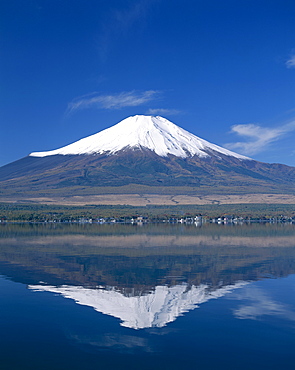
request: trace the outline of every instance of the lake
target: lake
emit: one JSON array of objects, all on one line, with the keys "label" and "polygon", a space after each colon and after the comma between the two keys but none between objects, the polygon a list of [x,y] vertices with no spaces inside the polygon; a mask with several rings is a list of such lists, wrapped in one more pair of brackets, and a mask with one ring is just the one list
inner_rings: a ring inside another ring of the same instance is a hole
[{"label": "lake", "polygon": [[230,369],[295,369],[295,224],[187,225],[155,224],[135,225],[53,224],[0,224],[0,287],[1,291],[0,326],[1,369],[43,369]]}]

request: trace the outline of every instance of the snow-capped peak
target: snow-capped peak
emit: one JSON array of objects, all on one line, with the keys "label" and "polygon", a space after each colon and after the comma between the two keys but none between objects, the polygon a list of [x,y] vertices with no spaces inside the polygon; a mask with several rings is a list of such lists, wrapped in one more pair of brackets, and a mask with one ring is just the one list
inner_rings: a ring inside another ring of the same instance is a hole
[{"label": "snow-capped peak", "polygon": [[104,153],[113,154],[127,148],[146,148],[163,157],[169,154],[183,158],[196,155],[200,157],[208,157],[212,151],[225,155],[235,157],[241,159],[251,159],[208,142],[190,133],[164,118],[159,116],[155,116],[136,115],[125,119],[113,126],[98,133],[82,139],[59,149],[43,152],[33,152],[29,156],[42,157],[56,155],[102,154]]}]

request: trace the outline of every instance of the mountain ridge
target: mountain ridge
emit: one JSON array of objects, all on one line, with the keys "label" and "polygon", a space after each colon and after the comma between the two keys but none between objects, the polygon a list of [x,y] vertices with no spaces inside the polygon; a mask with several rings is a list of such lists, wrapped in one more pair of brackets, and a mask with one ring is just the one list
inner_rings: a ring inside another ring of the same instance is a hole
[{"label": "mountain ridge", "polygon": [[[14,198],[49,196],[95,195],[104,193],[109,188],[114,194],[120,192],[123,188],[129,193],[135,192],[139,193],[165,194],[165,189],[169,190],[169,194],[183,194],[187,191],[202,195],[211,194],[255,194],[259,193],[280,194],[293,194],[295,190],[295,168],[280,164],[270,164],[257,161],[226,150],[197,137],[180,128],[164,118],[148,116],[133,116],[110,128],[57,150],[45,152],[34,152],[30,155],[0,168],[0,192],[1,196]],[[138,125],[136,135],[127,142],[128,135],[132,130],[134,122]],[[155,140],[145,141],[147,133],[152,139],[161,135],[158,139],[159,147],[155,144]],[[186,139],[182,142],[178,137],[184,134]],[[73,149],[73,144],[75,150],[80,154],[69,154]],[[104,135],[109,139],[104,142],[100,140]],[[110,137],[108,129],[117,134]],[[156,127],[158,123],[162,125],[161,131]],[[149,133],[154,126],[156,131],[152,134]],[[140,135],[141,121],[144,126]],[[117,125],[122,126],[120,130],[116,129]],[[161,136],[164,129],[168,131]],[[123,129],[126,125],[126,121],[128,130]]]},{"label": "mountain ridge", "polygon": [[246,160],[251,160],[250,158],[236,153],[211,143],[194,135],[162,117],[158,116],[151,116],[138,115],[129,117],[110,127],[93,135],[81,139],[73,143],[52,151],[38,152],[32,152],[29,156],[40,157],[55,155],[100,154],[114,154],[127,149],[139,149],[143,148],[148,149],[163,157],[170,155],[183,158],[196,155],[199,157],[205,157],[217,155],[213,152]]}]

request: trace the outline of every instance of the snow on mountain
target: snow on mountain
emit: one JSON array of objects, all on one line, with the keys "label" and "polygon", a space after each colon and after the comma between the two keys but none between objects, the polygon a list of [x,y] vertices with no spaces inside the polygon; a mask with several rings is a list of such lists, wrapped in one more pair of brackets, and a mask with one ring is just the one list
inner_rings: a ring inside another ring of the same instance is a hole
[{"label": "snow on mountain", "polygon": [[65,285],[60,287],[41,285],[29,285],[28,288],[37,291],[45,291],[60,294],[66,298],[72,299],[78,304],[93,307],[96,311],[118,318],[122,320],[121,326],[136,329],[140,329],[154,327],[164,327],[170,322],[175,321],[177,317],[190,310],[197,308],[199,304],[203,303],[211,299],[215,299],[221,297],[235,289],[239,288],[247,284],[246,282],[240,282],[235,284],[222,287],[213,291],[209,290],[208,285],[193,286],[189,287],[187,283],[170,287],[164,286],[156,286],[154,290],[145,295],[133,296],[127,296],[114,288],[108,289],[95,289],[85,288],[81,286],[71,286]]},{"label": "snow on mountain", "polygon": [[33,152],[29,156],[38,157],[43,157],[55,155],[104,154],[102,153],[112,154],[116,153],[127,148],[146,148],[163,157],[169,154],[183,158],[196,155],[200,157],[208,157],[212,151],[228,156],[232,156],[241,159],[251,159],[243,156],[206,141],[190,133],[164,118],[159,116],[156,117],[152,116],[136,115],[127,118],[115,125],[98,133],[82,139],[59,149],[43,152]]}]

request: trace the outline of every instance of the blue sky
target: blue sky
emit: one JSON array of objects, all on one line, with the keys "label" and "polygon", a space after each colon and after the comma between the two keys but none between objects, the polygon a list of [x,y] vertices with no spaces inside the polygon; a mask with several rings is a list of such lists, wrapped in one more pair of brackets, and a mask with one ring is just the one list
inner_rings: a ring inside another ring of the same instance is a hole
[{"label": "blue sky", "polygon": [[18,159],[34,151],[52,150],[104,129],[131,115],[140,114],[162,115],[188,131],[209,141],[264,162],[277,162],[295,166],[295,0],[223,0],[0,0],[0,45],[1,49],[0,68],[0,166]]}]

